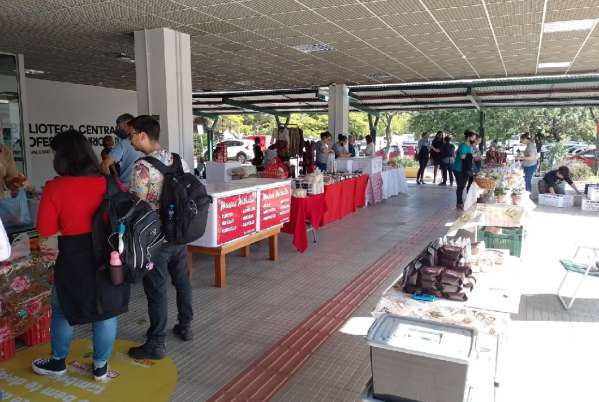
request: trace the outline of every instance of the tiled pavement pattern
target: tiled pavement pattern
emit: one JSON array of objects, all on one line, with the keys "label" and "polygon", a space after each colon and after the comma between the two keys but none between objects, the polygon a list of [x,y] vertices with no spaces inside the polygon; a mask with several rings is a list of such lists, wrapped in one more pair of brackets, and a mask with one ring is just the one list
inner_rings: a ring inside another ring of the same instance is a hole
[{"label": "tiled pavement pattern", "polygon": [[[228,287],[224,289],[213,288],[212,261],[206,257],[196,257],[193,284],[196,317],[193,324],[195,339],[188,343],[179,342],[170,334],[168,338],[168,350],[178,368],[179,382],[172,401],[204,401],[211,397],[271,349],[305,319],[394,247],[398,258],[388,278],[352,315],[368,317],[381,292],[399,273],[402,267],[430,240],[445,231],[444,226],[456,216],[450,209],[455,197],[452,191],[431,186],[419,187],[411,186],[411,196],[400,196],[377,206],[360,210],[355,214],[317,231],[318,244],[311,244],[306,254],[297,253],[286,234],[281,236],[279,262],[267,261],[267,244],[254,245],[250,258],[245,259],[235,255],[228,256]],[[529,228],[522,282],[523,292],[520,315],[515,316],[508,360],[519,362],[508,367],[505,380],[505,401],[544,400],[572,400],[572,384],[576,386],[577,401],[596,401],[596,395],[585,391],[593,383],[594,370],[581,370],[580,360],[599,361],[599,348],[594,348],[599,330],[599,302],[592,299],[599,294],[599,280],[589,282],[571,312],[564,312],[553,295],[562,275],[556,258],[570,255],[578,243],[597,242],[598,215],[585,215],[573,210],[554,210],[538,209]],[[272,399],[278,401],[359,401],[359,394],[370,375],[368,349],[363,337],[335,332],[304,364]],[[140,288],[135,288],[130,311],[119,320],[119,338],[142,340],[147,324],[145,298]],[[171,288],[170,318],[173,325],[177,314]],[[531,399],[521,399],[523,390],[530,392]],[[564,375],[571,366],[575,368],[565,382]],[[552,361],[550,355],[556,353],[563,361]],[[85,328],[80,333],[87,336],[89,330]],[[428,225],[427,233],[421,228]]]}]

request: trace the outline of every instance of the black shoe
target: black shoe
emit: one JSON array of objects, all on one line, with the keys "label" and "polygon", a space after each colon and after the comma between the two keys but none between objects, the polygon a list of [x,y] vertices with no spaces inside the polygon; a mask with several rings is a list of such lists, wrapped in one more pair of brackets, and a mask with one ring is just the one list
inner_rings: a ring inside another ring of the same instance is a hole
[{"label": "black shoe", "polygon": [[104,367],[96,368],[94,364],[93,372],[94,378],[94,379],[101,382],[105,380],[107,377],[108,367],[108,363],[105,363]]},{"label": "black shoe", "polygon": [[159,360],[163,359],[166,355],[166,348],[164,343],[153,343],[147,342],[142,345],[137,347],[133,347],[129,349],[128,354],[131,358],[138,360],[150,359],[151,360]]},{"label": "black shoe", "polygon": [[441,186],[445,186],[448,184],[446,182],[442,182],[437,185]]},{"label": "black shoe", "polygon": [[189,341],[193,340],[193,333],[189,325],[185,325],[177,324],[173,327],[173,333],[182,340],[185,341]]},{"label": "black shoe", "polygon": [[32,362],[32,368],[35,373],[40,375],[55,376],[60,376],[64,375],[67,371],[65,359],[59,359],[50,358],[46,359],[37,359]]}]

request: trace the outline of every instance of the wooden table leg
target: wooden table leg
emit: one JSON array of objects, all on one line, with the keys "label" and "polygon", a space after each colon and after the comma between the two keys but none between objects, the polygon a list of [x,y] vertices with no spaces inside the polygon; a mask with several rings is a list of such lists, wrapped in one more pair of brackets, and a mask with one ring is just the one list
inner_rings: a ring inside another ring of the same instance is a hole
[{"label": "wooden table leg", "polygon": [[193,253],[188,246],[187,251],[187,269],[188,277],[191,278],[193,270]]},{"label": "wooden table leg", "polygon": [[251,252],[250,249],[250,245],[248,245],[242,248],[241,249],[241,256],[244,257],[249,257]]},{"label": "wooden table leg", "polygon": [[269,237],[269,248],[270,260],[274,260],[273,261],[277,260],[278,256],[278,234],[274,234],[273,236]]},{"label": "wooden table leg", "polygon": [[226,286],[226,275],[225,254],[215,255],[214,257],[215,267],[214,265],[215,275],[215,287],[222,288]]}]

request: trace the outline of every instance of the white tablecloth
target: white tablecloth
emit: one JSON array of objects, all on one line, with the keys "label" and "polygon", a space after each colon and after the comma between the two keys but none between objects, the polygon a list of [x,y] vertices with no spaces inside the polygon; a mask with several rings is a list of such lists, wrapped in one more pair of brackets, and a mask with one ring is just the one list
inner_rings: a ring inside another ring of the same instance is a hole
[{"label": "white tablecloth", "polygon": [[408,187],[405,175],[405,172],[403,168],[394,169],[386,170],[382,172],[383,186],[383,199],[386,199],[395,196],[399,195],[401,193],[408,193]]}]

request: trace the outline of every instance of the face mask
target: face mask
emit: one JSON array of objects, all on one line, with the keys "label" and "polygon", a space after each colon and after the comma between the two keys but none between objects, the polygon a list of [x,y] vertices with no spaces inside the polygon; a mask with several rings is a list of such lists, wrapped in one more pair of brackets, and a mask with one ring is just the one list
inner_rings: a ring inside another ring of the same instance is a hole
[{"label": "face mask", "polygon": [[470,144],[474,145],[476,142],[476,140],[472,140],[471,139]]},{"label": "face mask", "polygon": [[121,139],[125,139],[128,138],[128,133],[125,131],[119,128],[118,127],[115,131],[115,135]]}]

